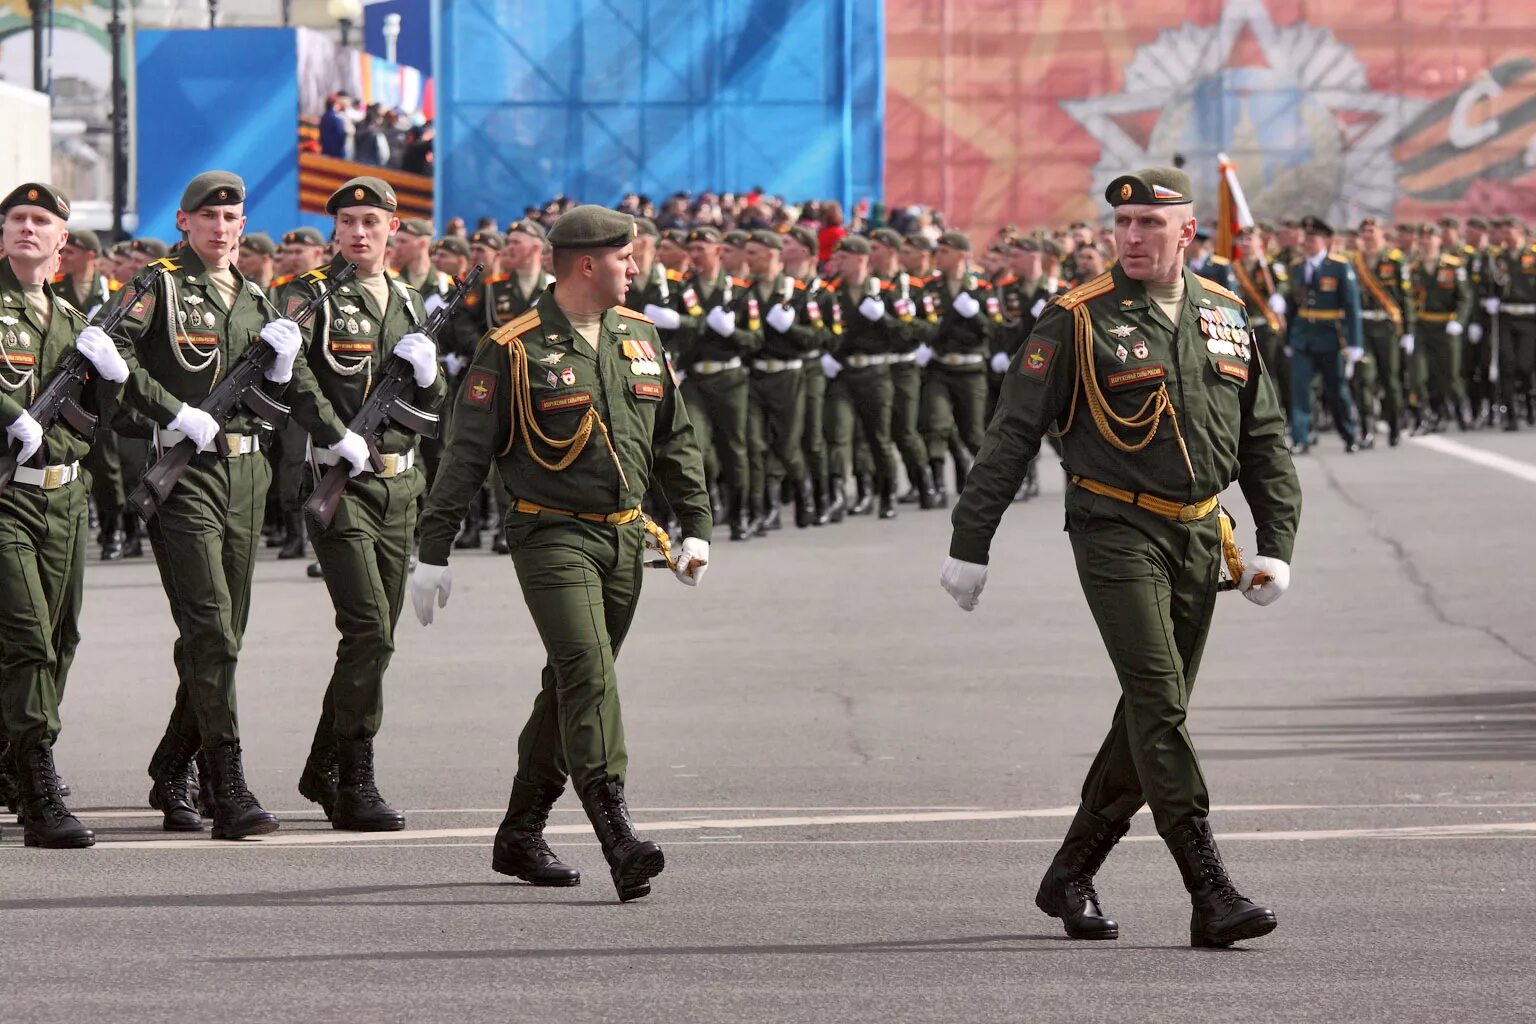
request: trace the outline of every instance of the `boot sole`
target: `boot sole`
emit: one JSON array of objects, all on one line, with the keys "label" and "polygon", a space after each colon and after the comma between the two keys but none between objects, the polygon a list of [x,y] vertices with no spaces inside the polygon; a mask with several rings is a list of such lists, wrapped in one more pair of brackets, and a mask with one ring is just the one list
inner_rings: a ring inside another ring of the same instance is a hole
[{"label": "boot sole", "polygon": [[612,874],[621,903],[647,896],[652,891],[648,881],[663,872],[665,865],[664,853],[659,849],[652,853],[644,853],[613,869]]},{"label": "boot sole", "polygon": [[332,820],[332,826],[334,830],[357,832],[384,832],[401,831],[405,829],[405,822],[402,818],[395,820],[368,822],[340,821]]},{"label": "boot sole", "polygon": [[1118,923],[1111,929],[1092,931],[1074,930],[1056,911],[1051,909],[1037,898],[1036,905],[1046,916],[1062,921],[1065,933],[1069,939],[1086,941],[1099,940],[1113,940],[1118,939],[1119,935]]},{"label": "boot sole", "polygon": [[173,822],[169,820],[163,820],[162,825],[162,830],[169,832],[200,832],[204,829],[200,818],[196,823],[187,823],[185,824]]},{"label": "boot sole", "polygon": [[503,862],[492,859],[492,871],[516,878],[536,887],[572,887],[580,885],[581,879],[579,874],[572,878],[558,879],[542,879],[527,873],[521,872]]},{"label": "boot sole", "polygon": [[1191,933],[1191,947],[1196,948],[1226,948],[1237,942],[1264,936],[1274,931],[1277,926],[1277,919],[1271,911],[1265,910],[1248,920],[1242,920],[1223,930],[1218,938],[1209,934]]},{"label": "boot sole", "polygon": [[29,833],[24,835],[24,846],[33,848],[50,849],[80,849],[92,847],[95,842],[93,834],[88,833],[84,836],[62,841],[47,842]]},{"label": "boot sole", "polygon": [[212,831],[212,838],[224,840],[238,840],[253,836],[265,835],[277,831],[280,824],[278,820],[274,819],[268,821],[261,821],[235,831],[219,827],[215,825]]}]

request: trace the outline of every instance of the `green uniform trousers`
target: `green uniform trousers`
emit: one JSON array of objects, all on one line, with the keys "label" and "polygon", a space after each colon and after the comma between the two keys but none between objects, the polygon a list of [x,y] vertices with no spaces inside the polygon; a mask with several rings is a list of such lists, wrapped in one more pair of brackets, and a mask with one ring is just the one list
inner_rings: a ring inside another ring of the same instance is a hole
[{"label": "green uniform trousers", "polygon": [[372,739],[380,729],[383,712],[383,680],[394,650],[394,631],[403,606],[421,495],[425,489],[425,473],[418,467],[391,479],[372,478],[349,480],[330,528],[311,532],[310,538],[334,607],[336,626],[340,634],[333,671],[324,696],[313,748],[317,754],[338,740]]},{"label": "green uniform trousers", "polygon": [[[118,436],[103,424],[90,450],[81,461],[89,477],[89,492],[95,502],[102,532],[108,533],[121,527],[126,494],[124,473],[118,450]],[[135,478],[128,483],[130,488],[136,484]]]},{"label": "green uniform trousers", "polygon": [[818,487],[823,487],[828,477],[828,458],[825,432],[825,415],[828,382],[818,359],[809,359],[800,372],[804,398],[803,405],[802,452],[807,470]]},{"label": "green uniform trousers", "polygon": [[1282,412],[1288,413],[1290,406],[1290,377],[1289,358],[1285,352],[1285,339],[1283,333],[1270,327],[1263,317],[1251,318],[1252,330],[1264,365],[1270,372],[1270,379],[1274,381],[1279,392]]},{"label": "green uniform trousers", "polygon": [[891,417],[891,435],[912,486],[916,486],[930,457],[942,457],[942,453],[931,456],[920,427],[924,386],[924,371],[913,360],[890,363],[893,394]]},{"label": "green uniform trousers", "polygon": [[748,443],[750,397],[748,371],[743,367],[708,375],[689,372],[684,384],[684,400],[691,413],[699,413],[696,420],[708,420],[708,438],[713,447],[720,481],[735,488],[746,488],[750,482]]},{"label": "green uniform trousers", "polygon": [[594,524],[562,517],[514,514],[506,532],[522,593],[548,657],[531,715],[519,738],[517,778],[526,782],[563,787],[568,772],[578,794],[596,779],[626,780],[627,758],[614,663],[633,620],[641,585],[644,530],[638,522],[622,526]]},{"label": "green uniform trousers", "polygon": [[924,393],[927,449],[932,458],[940,459],[957,438],[973,459],[980,450],[986,431],[987,374],[985,365],[951,368],[933,362],[927,369],[928,378]]},{"label": "green uniform trousers", "polygon": [[280,511],[285,515],[293,515],[302,512],[303,481],[307,459],[307,433],[296,421],[291,420],[278,434],[278,452],[274,462],[274,472]]},{"label": "green uniform trousers", "polygon": [[801,370],[785,370],[773,373],[753,370],[750,379],[751,401],[749,413],[749,446],[752,494],[770,493],[777,497],[786,476],[797,483],[806,475],[801,436],[804,428],[804,387]]},{"label": "green uniform trousers", "polygon": [[1509,409],[1514,409],[1516,392],[1528,394],[1536,389],[1536,316],[1501,314],[1499,318],[1499,349],[1498,364],[1500,401]]},{"label": "green uniform trousers", "polygon": [[1396,325],[1389,321],[1379,322],[1366,322],[1362,324],[1366,356],[1356,367],[1352,388],[1354,400],[1362,421],[1362,428],[1370,427],[1378,397],[1381,405],[1381,413],[1389,424],[1397,424],[1402,401],[1400,382],[1400,332]]},{"label": "green uniform trousers", "polygon": [[78,645],[88,533],[87,488],[82,480],[49,491],[13,482],[0,499],[0,709],[6,734],[16,749],[53,744],[60,731],[59,709],[70,667]]},{"label": "green uniform trousers", "polygon": [[1443,413],[1447,398],[1459,402],[1465,399],[1465,389],[1461,367],[1463,337],[1449,335],[1444,324],[1430,323],[1420,320],[1415,333],[1415,356],[1419,366],[1420,392],[1431,407]]},{"label": "green uniform trousers", "polygon": [[172,652],[179,683],[168,732],[208,748],[239,739],[234,678],[249,613],[252,577],[261,536],[262,514],[272,472],[269,460],[258,452],[230,459],[199,453],[149,525],[150,540],[179,635]]},{"label": "green uniform trousers", "polygon": [[830,419],[834,437],[828,439],[832,447],[851,451],[855,473],[864,473],[859,453],[866,452],[870,460],[869,471],[874,478],[876,493],[885,494],[894,490],[896,479],[896,457],[890,435],[891,412],[894,390],[888,366],[880,365],[856,369],[845,366],[835,383],[840,385],[836,409]]},{"label": "green uniform trousers", "polygon": [[1145,803],[1150,805],[1158,832],[1165,835],[1185,817],[1208,815],[1210,797],[1186,724],[1187,708],[1212,619],[1220,568],[1220,535],[1217,515],[1187,525],[1168,521],[1135,507],[1072,487],[1067,498],[1067,525],[1075,556],[1080,583],[1114,667],[1122,692],[1108,733],[1089,770],[1082,792],[1082,806],[1112,821],[1127,820]]}]

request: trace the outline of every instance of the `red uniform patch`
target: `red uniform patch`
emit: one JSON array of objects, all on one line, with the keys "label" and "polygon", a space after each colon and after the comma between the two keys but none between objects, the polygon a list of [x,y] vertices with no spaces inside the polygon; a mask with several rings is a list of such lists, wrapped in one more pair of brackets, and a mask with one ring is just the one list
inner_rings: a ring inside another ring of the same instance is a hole
[{"label": "red uniform patch", "polygon": [[286,310],[284,315],[289,319],[295,319],[299,311],[303,308],[307,301],[306,297],[300,296],[294,296],[289,299],[287,303]]},{"label": "red uniform patch", "polygon": [[1166,371],[1160,363],[1109,374],[1106,378],[1106,384],[1112,388],[1116,388],[1143,381],[1161,378],[1166,376]]},{"label": "red uniform patch", "polygon": [[651,381],[640,381],[633,384],[633,391],[636,396],[649,399],[660,400],[664,395],[664,389],[662,383]]},{"label": "red uniform patch", "polygon": [[1020,360],[1019,371],[1024,376],[1039,380],[1045,379],[1053,362],[1057,347],[1054,342],[1041,338],[1033,338],[1027,344]]},{"label": "red uniform patch", "polygon": [[1249,379],[1249,371],[1247,365],[1243,363],[1229,360],[1217,360],[1217,368],[1220,373],[1230,376],[1245,382]]},{"label": "red uniform patch", "polygon": [[488,406],[493,399],[496,382],[496,377],[482,370],[474,370],[468,376],[465,382],[464,399],[469,405]]},{"label": "red uniform patch", "polygon": [[590,405],[592,400],[590,393],[584,392],[574,392],[540,399],[538,403],[539,412],[552,412],[582,406]]}]

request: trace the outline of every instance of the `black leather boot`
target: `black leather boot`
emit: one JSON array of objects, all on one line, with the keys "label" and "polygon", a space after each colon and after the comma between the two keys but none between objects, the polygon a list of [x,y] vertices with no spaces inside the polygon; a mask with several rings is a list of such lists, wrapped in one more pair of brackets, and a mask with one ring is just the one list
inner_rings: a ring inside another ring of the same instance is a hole
[{"label": "black leather boot", "polygon": [[337,739],[338,778],[335,807],[331,818],[333,829],[365,832],[398,831],[405,827],[404,815],[386,802],[377,789],[374,771],[373,741],[369,739],[353,740]]},{"label": "black leather boot", "polygon": [[1204,818],[1188,818],[1164,838],[1177,863],[1193,904],[1190,929],[1192,946],[1223,948],[1236,942],[1269,934],[1278,924],[1272,909],[1257,905],[1236,891],[1225,870],[1208,821]]},{"label": "black leather boot", "polygon": [[124,558],[142,558],[144,553],[140,519],[136,513],[129,511],[123,513],[121,518],[123,537],[122,553]]},{"label": "black leather boot", "polygon": [[153,783],[149,796],[149,806],[163,814],[162,828],[166,831],[201,831],[203,826],[197,807],[199,797],[198,788],[193,776],[193,762],[197,749],[195,744],[173,734],[168,730],[151,759],[148,771]]},{"label": "black leather boot", "polygon": [[120,530],[114,524],[103,526],[101,533],[101,560],[106,561],[116,561],[123,559],[123,536]]},{"label": "black leather boot", "polygon": [[846,512],[850,516],[856,516],[868,514],[872,510],[874,503],[873,479],[867,474],[858,474],[856,478],[856,499]]},{"label": "black leather boot", "polygon": [[940,498],[931,468],[925,466],[920,469],[917,485],[919,492],[919,507],[923,510],[930,510],[940,507]]},{"label": "black leather boot", "polygon": [[68,809],[61,795],[50,746],[35,744],[20,752],[20,784],[25,846],[52,849],[70,849],[94,846],[94,835]]},{"label": "black leather boot", "polygon": [[460,532],[454,542],[454,548],[460,550],[480,548],[482,542],[481,531],[476,513],[472,510],[466,518]]},{"label": "black leather boot", "polygon": [[967,479],[969,470],[974,463],[968,454],[962,453],[955,456],[955,485],[954,492],[957,499],[963,490]]},{"label": "black leather boot", "polygon": [[753,532],[748,500],[743,488],[731,487],[728,490],[728,500],[730,507],[730,541],[746,541],[752,538]]},{"label": "black leather boot", "polygon": [[305,529],[302,510],[284,514],[284,519],[286,527],[286,538],[276,557],[281,560],[290,560],[306,557]]},{"label": "black leather boot", "polygon": [[580,885],[580,872],[560,862],[543,837],[549,814],[563,791],[563,787],[534,785],[515,778],[506,815],[497,832],[493,849],[492,867],[494,871],[521,879],[534,886],[565,887]]},{"label": "black leather boot", "polygon": [[1102,912],[1093,879],[1114,846],[1129,830],[1129,821],[1111,822],[1079,807],[1063,842],[1041,882],[1035,903],[1047,915],[1061,920],[1069,938],[1090,940],[1115,939],[1119,936],[1118,924]]},{"label": "black leather boot", "polygon": [[244,777],[241,749],[238,741],[228,741],[206,750],[214,802],[212,837],[216,839],[237,839],[274,832],[279,826],[278,818],[263,809],[248,788]]},{"label": "black leather boot", "polygon": [[494,554],[501,555],[505,555],[510,553],[510,548],[507,542],[505,531],[502,527],[498,526],[493,532],[493,537],[491,545],[491,549]]},{"label": "black leather boot", "polygon": [[194,761],[196,769],[195,787],[192,793],[194,803],[202,818],[211,820],[214,816],[213,787],[206,753],[200,749],[197,753]]},{"label": "black leather boot", "polygon": [[763,509],[762,524],[759,531],[759,535],[783,529],[782,512],[781,487],[767,487],[763,495]]},{"label": "black leather boot", "polygon": [[312,748],[298,782],[298,791],[302,797],[319,805],[328,820],[332,819],[337,798],[338,772],[335,748],[330,746],[323,749]]},{"label": "black leather boot", "polygon": [[878,515],[881,520],[895,519],[898,513],[895,495],[895,485],[893,480],[887,479],[884,483],[879,496]]},{"label": "black leather boot", "polygon": [[811,480],[807,477],[800,480],[794,492],[794,522],[797,529],[804,529],[814,524],[821,525],[817,521],[822,513]]},{"label": "black leather boot", "polygon": [[615,779],[601,779],[590,784],[582,794],[582,803],[602,847],[620,902],[626,902],[649,895],[651,889],[649,880],[662,872],[665,865],[663,851],[653,842],[641,839],[636,835],[626,803],[622,783]]},{"label": "black leather boot", "polygon": [[0,737],[0,799],[10,813],[17,814],[20,808],[20,785],[14,749],[6,739]]},{"label": "black leather boot", "polygon": [[844,481],[840,478],[829,482],[826,501],[828,522],[832,524],[841,523],[847,514],[848,509]]},{"label": "black leather boot", "polygon": [[945,484],[945,472],[946,462],[942,458],[929,461],[929,472],[932,480],[936,500],[932,507],[941,509],[948,507],[948,496]]}]

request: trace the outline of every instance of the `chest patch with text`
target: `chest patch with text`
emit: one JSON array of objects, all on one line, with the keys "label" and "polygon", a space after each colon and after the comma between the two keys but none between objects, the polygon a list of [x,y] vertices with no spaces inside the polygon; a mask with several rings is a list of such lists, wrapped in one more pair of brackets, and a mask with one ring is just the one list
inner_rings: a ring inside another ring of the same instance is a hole
[{"label": "chest patch with text", "polygon": [[1159,364],[1152,364],[1112,373],[1106,376],[1106,384],[1111,388],[1120,388],[1143,382],[1162,378],[1166,376],[1166,372],[1163,366]]},{"label": "chest patch with text", "polygon": [[538,408],[541,413],[556,412],[590,405],[592,400],[590,393],[582,391],[550,396],[539,399]]}]

